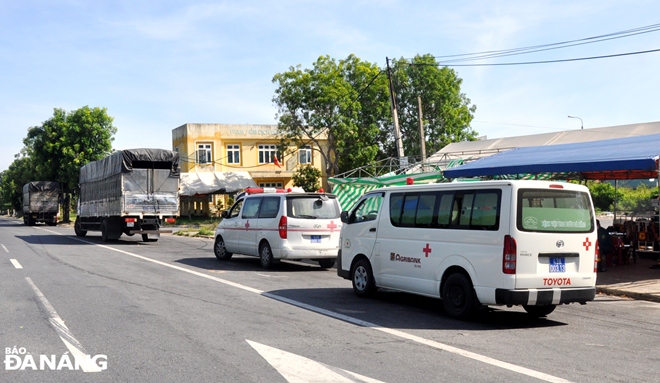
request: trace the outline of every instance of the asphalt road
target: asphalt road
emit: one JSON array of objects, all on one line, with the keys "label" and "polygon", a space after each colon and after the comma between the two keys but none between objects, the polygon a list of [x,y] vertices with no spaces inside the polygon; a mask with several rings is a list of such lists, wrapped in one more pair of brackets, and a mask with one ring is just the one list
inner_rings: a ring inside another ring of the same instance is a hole
[{"label": "asphalt road", "polygon": [[[349,282],[338,277],[335,270],[323,270],[313,263],[284,262],[272,272],[261,269],[256,258],[236,256],[222,263],[213,257],[212,240],[163,234],[158,242],[143,243],[138,236],[125,237],[114,243],[102,243],[99,233],[90,232],[85,238],[76,238],[71,227],[25,226],[18,220],[0,218],[0,344],[3,354],[0,382],[402,382],[658,382],[654,367],[660,353],[660,304],[601,296],[586,305],[559,306],[547,319],[532,319],[520,308],[493,308],[482,312],[476,320],[464,322],[446,318],[438,301],[395,292],[381,292],[373,299],[356,298]],[[74,364],[76,353],[90,363]]]}]

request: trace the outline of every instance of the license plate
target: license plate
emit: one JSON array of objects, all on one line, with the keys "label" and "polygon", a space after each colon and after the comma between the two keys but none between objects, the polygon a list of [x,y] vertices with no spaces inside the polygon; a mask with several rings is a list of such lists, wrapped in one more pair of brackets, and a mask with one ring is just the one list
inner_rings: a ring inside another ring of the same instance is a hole
[{"label": "license plate", "polygon": [[311,243],[321,243],[321,236],[319,235],[312,235],[311,238]]},{"label": "license plate", "polygon": [[134,222],[127,222],[127,227],[134,227]]},{"label": "license plate", "polygon": [[566,269],[565,258],[550,258],[549,268],[549,272],[554,273],[562,273],[566,272]]}]

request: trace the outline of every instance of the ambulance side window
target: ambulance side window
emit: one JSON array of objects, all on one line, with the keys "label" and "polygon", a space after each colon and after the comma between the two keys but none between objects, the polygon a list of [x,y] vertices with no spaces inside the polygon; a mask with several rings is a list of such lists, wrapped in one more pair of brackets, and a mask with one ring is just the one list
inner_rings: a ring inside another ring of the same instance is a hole
[{"label": "ambulance side window", "polygon": [[279,212],[280,208],[280,201],[281,201],[280,197],[264,197],[261,204],[259,212],[259,218],[276,218]]},{"label": "ambulance side window", "polygon": [[227,218],[234,218],[238,217],[240,211],[244,201],[242,198],[241,200],[240,200],[234,204],[229,214],[229,217]]},{"label": "ambulance side window", "polygon": [[438,210],[437,223],[439,228],[445,228],[449,226],[452,215],[453,197],[454,197],[453,193],[446,193],[441,195],[440,202]]},{"label": "ambulance side window", "polygon": [[242,218],[256,218],[262,198],[250,198],[246,200],[242,215]]},{"label": "ambulance side window", "polygon": [[383,195],[379,193],[380,194],[375,194],[361,200],[353,211],[350,217],[348,222],[349,224],[376,220],[382,203]]}]

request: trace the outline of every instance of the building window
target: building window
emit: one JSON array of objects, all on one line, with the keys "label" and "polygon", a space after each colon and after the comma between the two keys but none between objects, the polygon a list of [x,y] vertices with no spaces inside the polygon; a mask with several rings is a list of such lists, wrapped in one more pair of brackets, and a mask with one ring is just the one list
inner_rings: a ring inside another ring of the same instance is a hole
[{"label": "building window", "polygon": [[270,187],[279,188],[283,188],[283,186],[282,182],[260,182],[259,185],[259,187]]},{"label": "building window", "polygon": [[276,155],[277,151],[276,145],[258,145],[258,164],[265,164],[274,163],[274,159]]},{"label": "building window", "polygon": [[236,144],[232,145],[228,145],[226,146],[227,150],[227,164],[240,164],[240,145]]},{"label": "building window", "polygon": [[202,164],[208,164],[213,162],[212,155],[212,145],[210,144],[198,144],[197,149],[197,163]]},{"label": "building window", "polygon": [[307,145],[299,147],[299,163],[302,164],[311,164],[312,162],[312,151],[311,146]]}]

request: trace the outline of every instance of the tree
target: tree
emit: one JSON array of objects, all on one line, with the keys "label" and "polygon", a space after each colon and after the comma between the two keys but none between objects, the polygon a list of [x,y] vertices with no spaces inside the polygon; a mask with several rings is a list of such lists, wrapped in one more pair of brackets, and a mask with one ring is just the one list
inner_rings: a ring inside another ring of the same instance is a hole
[{"label": "tree", "polygon": [[613,207],[614,200],[617,199],[617,194],[619,194],[618,198],[622,197],[622,192],[620,189],[616,194],[614,186],[609,183],[605,182],[588,182],[587,185],[590,190],[595,209],[602,211],[611,211]]},{"label": "tree", "polygon": [[24,139],[25,151],[30,158],[34,167],[34,177],[40,180],[57,181],[61,183],[65,195],[64,212],[64,222],[69,220],[68,196],[72,194],[76,195],[77,191],[80,168],[89,162],[98,160],[111,153],[113,137],[117,130],[112,124],[113,118],[108,116],[106,108],[92,108],[86,106],[68,113],[61,109],[54,109],[53,117],[46,121],[40,126],[29,128],[27,137]]},{"label": "tree", "polygon": [[[423,122],[425,133],[426,153],[434,153],[450,143],[476,139],[477,133],[469,127],[476,109],[476,105],[470,105],[470,99],[460,91],[462,81],[453,69],[440,66],[432,55],[427,54],[422,56],[418,55],[410,61],[405,59],[393,60],[393,81],[398,109],[400,127],[405,154],[411,156],[420,155],[418,96],[421,98]],[[383,131],[381,138],[384,153],[388,156],[396,156],[395,139],[393,129],[388,129]]]},{"label": "tree", "polygon": [[[286,72],[274,75],[273,82],[278,84],[273,101],[277,107],[278,128],[286,146],[296,147],[312,144],[313,149],[320,151],[325,163],[326,173],[330,176],[361,166],[375,159],[379,149],[378,136],[386,118],[389,109],[386,77],[377,65],[362,61],[354,55],[350,55],[344,60],[337,61],[327,56],[320,56],[311,69],[302,70],[300,65],[291,68]],[[320,145],[319,138],[327,135],[327,146]]]},{"label": "tree", "polygon": [[311,166],[302,166],[295,171],[292,177],[294,186],[300,187],[304,190],[309,192],[316,191],[320,189],[319,178],[321,177],[321,173],[318,169]]},{"label": "tree", "polygon": [[33,166],[30,157],[21,156],[16,158],[4,172],[0,173],[0,198],[2,209],[14,209],[19,212],[22,212],[22,192],[23,186],[29,182],[34,181],[33,176]]}]

